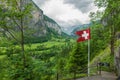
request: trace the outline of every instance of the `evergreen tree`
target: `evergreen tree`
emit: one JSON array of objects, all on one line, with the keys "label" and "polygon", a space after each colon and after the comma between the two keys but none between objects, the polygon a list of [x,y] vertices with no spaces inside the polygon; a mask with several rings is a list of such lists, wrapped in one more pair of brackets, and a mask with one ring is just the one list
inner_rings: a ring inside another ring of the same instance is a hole
[{"label": "evergreen tree", "polygon": [[82,73],[86,72],[87,68],[86,69],[87,65],[87,48],[86,44],[82,43],[78,44],[80,43],[77,43],[70,54],[70,56],[69,61],[67,66],[68,66],[70,72],[74,73],[74,80],[76,77],[77,72],[82,72],[80,73],[84,72]]}]

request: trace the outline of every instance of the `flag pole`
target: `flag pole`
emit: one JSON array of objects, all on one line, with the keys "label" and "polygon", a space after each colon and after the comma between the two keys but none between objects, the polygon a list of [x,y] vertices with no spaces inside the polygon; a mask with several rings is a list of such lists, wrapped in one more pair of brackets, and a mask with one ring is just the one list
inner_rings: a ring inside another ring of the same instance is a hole
[{"label": "flag pole", "polygon": [[87,28],[89,29],[78,31],[77,30],[76,34],[81,37],[79,38],[78,38],[77,42],[79,42],[83,41],[88,40],[88,67],[87,65],[88,69],[88,79],[90,75],[90,28]]},{"label": "flag pole", "polygon": [[88,78],[90,75],[90,40],[88,40]]}]

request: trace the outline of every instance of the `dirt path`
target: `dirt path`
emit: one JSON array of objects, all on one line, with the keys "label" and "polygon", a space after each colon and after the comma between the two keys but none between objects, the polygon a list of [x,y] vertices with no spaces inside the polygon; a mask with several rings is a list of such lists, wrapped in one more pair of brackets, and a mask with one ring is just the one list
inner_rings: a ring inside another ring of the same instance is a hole
[{"label": "dirt path", "polygon": [[103,71],[102,70],[101,75],[94,76],[88,77],[90,78],[87,77],[79,79],[75,79],[78,80],[116,80],[117,76],[113,73]]}]

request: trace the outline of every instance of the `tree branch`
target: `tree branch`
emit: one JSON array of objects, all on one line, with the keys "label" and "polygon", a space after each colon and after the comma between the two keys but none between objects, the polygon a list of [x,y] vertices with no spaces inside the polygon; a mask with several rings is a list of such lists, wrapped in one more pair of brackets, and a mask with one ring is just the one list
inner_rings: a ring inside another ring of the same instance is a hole
[{"label": "tree branch", "polygon": [[14,18],[11,18],[18,27],[21,31],[21,27],[20,26]]},{"label": "tree branch", "polygon": [[20,43],[20,42],[9,30],[7,26],[6,25],[4,30],[8,32],[16,41]]}]

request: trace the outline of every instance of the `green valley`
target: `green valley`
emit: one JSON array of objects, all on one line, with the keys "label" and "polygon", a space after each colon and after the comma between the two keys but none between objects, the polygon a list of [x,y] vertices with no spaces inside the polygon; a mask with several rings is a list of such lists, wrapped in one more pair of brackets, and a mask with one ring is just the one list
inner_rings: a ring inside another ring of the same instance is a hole
[{"label": "green valley", "polygon": [[[112,1],[114,0],[95,0],[89,4],[89,7],[83,7],[88,5],[82,5],[82,3],[90,3],[86,0],[76,1],[68,0],[38,0],[36,4],[34,1],[36,0],[0,0],[0,80],[82,80],[85,76],[85,78],[98,77],[103,78],[101,77],[102,73],[101,72],[113,73],[116,75],[114,79],[119,78],[120,74],[120,16],[120,1],[118,0]],[[89,9],[94,2],[98,8],[95,13]],[[86,18],[83,22],[78,20],[78,13]],[[69,10],[72,14],[73,13],[71,17],[69,12]],[[89,16],[90,20],[89,21],[87,16]],[[75,9],[72,11],[68,9]],[[58,3],[60,3],[60,7],[62,5],[60,8]],[[68,7],[65,10],[64,7]],[[55,20],[51,19],[54,17]],[[104,77],[108,80],[109,78]],[[64,11],[66,13],[63,15]],[[47,16],[48,13],[50,17]],[[79,3],[81,6],[78,6]],[[55,5],[53,8],[53,4]],[[83,8],[87,8],[86,10]],[[59,23],[63,25],[59,25]],[[97,79],[95,78],[95,80],[99,80]],[[73,19],[74,21],[70,20]],[[59,14],[59,16],[56,15]]]}]

